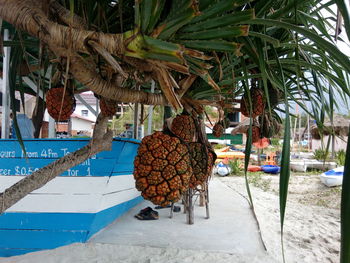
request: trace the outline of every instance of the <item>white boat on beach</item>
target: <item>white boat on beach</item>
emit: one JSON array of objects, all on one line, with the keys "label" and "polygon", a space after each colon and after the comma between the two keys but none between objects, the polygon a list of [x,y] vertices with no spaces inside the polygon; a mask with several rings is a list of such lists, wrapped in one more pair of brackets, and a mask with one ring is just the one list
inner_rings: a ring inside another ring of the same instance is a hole
[{"label": "white boat on beach", "polygon": [[342,166],[328,171],[321,174],[320,177],[322,183],[329,187],[337,186],[341,185],[343,180],[344,166]]},{"label": "white boat on beach", "polygon": [[314,153],[312,152],[292,152],[291,154],[291,158],[296,159],[313,159],[314,157]]},{"label": "white boat on beach", "polygon": [[299,172],[305,172],[309,169],[327,170],[336,168],[337,165],[336,162],[331,162],[327,161],[327,162],[320,161],[313,159],[301,159],[303,160],[298,159],[296,160],[291,160],[290,162],[290,166],[291,170]]}]

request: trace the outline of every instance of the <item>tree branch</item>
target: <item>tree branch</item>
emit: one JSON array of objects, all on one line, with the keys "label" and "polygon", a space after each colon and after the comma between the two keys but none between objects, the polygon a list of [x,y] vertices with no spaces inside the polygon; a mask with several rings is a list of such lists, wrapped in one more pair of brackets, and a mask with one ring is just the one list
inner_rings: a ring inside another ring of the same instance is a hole
[{"label": "tree branch", "polygon": [[95,124],[93,137],[87,145],[76,151],[68,154],[65,156],[29,175],[10,187],[0,194],[0,214],[12,206],[31,192],[41,187],[65,171],[81,163],[92,156],[102,151],[110,150],[112,145],[113,134],[111,131],[107,131],[108,117],[103,117],[100,113]]},{"label": "tree branch", "polygon": [[[88,88],[92,91],[101,96],[116,101],[121,101],[127,103],[136,103],[136,102],[145,104],[150,105],[166,105],[168,104],[162,94],[154,94],[142,91],[133,90],[126,88],[119,87],[114,83],[109,82],[101,78],[96,72],[94,68],[80,56],[73,53],[70,57],[71,61],[69,71],[73,75],[75,79]],[[57,49],[53,51],[59,56],[68,56],[66,51]]]},{"label": "tree branch", "polygon": [[71,12],[62,6],[56,1],[52,1],[50,4],[50,8],[51,12],[55,14],[62,22],[69,26],[79,29],[86,29],[88,28],[83,18],[74,14],[72,16]]},{"label": "tree branch", "polygon": [[[38,6],[34,1],[28,0],[0,0],[0,17],[13,25],[18,29],[23,30],[45,42],[50,46],[66,48],[81,52],[89,53],[86,46],[86,42],[89,40],[93,40],[100,44],[110,53],[118,56],[123,55],[125,51],[124,46],[124,39],[123,34],[110,34],[75,28],[71,28],[66,26],[55,23],[49,20],[47,16]],[[76,26],[76,20],[73,20],[74,26]]]}]

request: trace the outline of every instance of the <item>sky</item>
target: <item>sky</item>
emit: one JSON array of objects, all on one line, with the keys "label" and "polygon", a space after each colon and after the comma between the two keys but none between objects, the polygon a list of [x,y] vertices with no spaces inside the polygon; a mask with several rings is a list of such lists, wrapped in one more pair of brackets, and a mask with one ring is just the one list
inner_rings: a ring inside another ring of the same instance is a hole
[{"label": "sky", "polygon": [[[342,28],[342,32],[339,36],[339,38],[343,40],[343,41],[338,40],[336,43],[340,51],[341,51],[350,58],[350,42],[347,36],[347,34],[345,28]],[[335,98],[337,101],[339,105],[339,109],[334,110],[337,113],[349,115],[349,107],[343,103],[341,98],[339,94],[335,94]],[[329,7],[331,8],[334,13],[337,13],[337,7],[335,4]],[[332,15],[328,12],[323,11],[323,15],[324,17],[328,17]],[[293,106],[291,112],[295,112],[297,107]],[[350,10],[348,1],[346,1],[347,7],[348,5],[348,10]],[[328,98],[329,96],[328,94],[324,95]],[[310,105],[308,105],[308,108],[311,109]],[[334,35],[334,33],[331,34]],[[335,27],[335,22],[334,25]]]}]

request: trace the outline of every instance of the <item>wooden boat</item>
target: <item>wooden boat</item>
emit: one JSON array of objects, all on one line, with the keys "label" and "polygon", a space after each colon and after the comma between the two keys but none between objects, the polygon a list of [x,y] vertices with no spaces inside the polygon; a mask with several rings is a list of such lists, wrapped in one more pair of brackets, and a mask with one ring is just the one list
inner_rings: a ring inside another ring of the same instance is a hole
[{"label": "wooden boat", "polygon": [[[45,249],[50,249],[76,242],[85,242],[93,235],[134,206],[143,200],[136,188],[132,174],[133,170],[133,161],[140,143],[136,140],[130,139],[114,139],[111,151],[102,152],[60,175],[41,188],[31,193],[3,213],[0,217],[0,257],[12,256]],[[0,140],[0,188],[1,192],[34,171],[61,157],[70,152],[82,147],[88,143],[88,139],[35,139],[24,141],[28,157],[26,160],[17,140]]]},{"label": "wooden boat", "polygon": [[344,166],[336,168],[320,174],[320,178],[322,183],[329,187],[332,187],[342,185],[344,169]]}]

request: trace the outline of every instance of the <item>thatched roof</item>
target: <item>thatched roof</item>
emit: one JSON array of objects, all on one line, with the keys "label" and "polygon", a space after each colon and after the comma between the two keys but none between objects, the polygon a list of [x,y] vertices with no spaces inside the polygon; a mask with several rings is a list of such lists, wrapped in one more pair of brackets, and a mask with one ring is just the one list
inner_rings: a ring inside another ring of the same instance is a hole
[{"label": "thatched roof", "polygon": [[335,135],[340,136],[347,136],[349,132],[350,119],[340,115],[335,115],[333,121],[333,128],[332,130],[332,125],[331,121],[329,119],[324,122],[322,127],[318,128],[316,124],[312,125],[310,130],[313,138],[318,140],[321,139],[321,134],[325,135],[329,135],[333,133],[332,132],[333,129],[334,131]]}]

